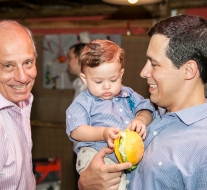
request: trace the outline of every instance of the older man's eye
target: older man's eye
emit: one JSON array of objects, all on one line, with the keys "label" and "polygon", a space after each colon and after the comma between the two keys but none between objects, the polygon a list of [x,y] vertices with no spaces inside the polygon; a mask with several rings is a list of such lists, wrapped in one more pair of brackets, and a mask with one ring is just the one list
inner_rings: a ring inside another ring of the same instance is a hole
[{"label": "older man's eye", "polygon": [[32,61],[26,61],[26,63],[24,64],[28,65],[32,64]]},{"label": "older man's eye", "polygon": [[24,66],[25,68],[29,68],[33,66],[34,61],[32,60],[27,60],[26,62],[25,60]]},{"label": "older man's eye", "polygon": [[10,64],[0,64],[0,68],[5,71],[9,71],[9,72],[13,70],[14,70],[15,66],[14,65],[9,63]]},{"label": "older man's eye", "polygon": [[10,68],[11,66],[11,64],[8,64],[3,67],[7,68]]},{"label": "older man's eye", "polygon": [[12,69],[14,66],[11,64],[5,64],[4,67],[6,69]]}]

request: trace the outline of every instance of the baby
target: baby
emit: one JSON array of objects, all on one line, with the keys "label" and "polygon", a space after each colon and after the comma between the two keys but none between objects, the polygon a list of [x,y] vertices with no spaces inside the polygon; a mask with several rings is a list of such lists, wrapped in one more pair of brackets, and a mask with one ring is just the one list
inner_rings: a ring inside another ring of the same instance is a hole
[{"label": "baby", "polygon": [[[78,95],[66,111],[66,117],[67,133],[71,140],[79,141],[75,149],[77,156],[77,160],[76,167],[78,172],[81,173],[89,164],[97,152],[103,147],[108,145],[112,150],[114,146],[113,140],[117,138],[117,134],[126,128],[138,132],[144,140],[146,136],[146,126],[150,124],[152,120],[152,114],[154,108],[149,99],[145,99],[130,88],[122,85],[122,77],[124,73],[124,51],[116,44],[108,40],[93,40],[83,48],[79,58],[79,63],[81,66],[81,72],[80,76],[82,80],[87,86],[87,90]],[[105,158],[105,162],[111,164],[118,162],[114,154],[110,154]],[[126,189],[126,175],[123,173],[119,190]]]}]

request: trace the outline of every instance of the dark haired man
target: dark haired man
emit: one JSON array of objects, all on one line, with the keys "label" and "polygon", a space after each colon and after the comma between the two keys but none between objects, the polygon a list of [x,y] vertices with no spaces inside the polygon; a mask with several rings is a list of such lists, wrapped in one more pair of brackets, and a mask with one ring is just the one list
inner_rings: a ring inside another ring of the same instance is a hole
[{"label": "dark haired man", "polygon": [[[84,43],[79,43],[70,47],[68,53],[68,57],[66,62],[68,66],[68,71],[72,74],[78,77],[73,81],[73,86],[75,90],[74,99],[78,94],[87,89],[87,86],[84,84],[79,76],[81,72],[81,67],[78,62],[78,58],[80,54],[81,51],[86,44]],[[75,186],[76,190],[78,190],[78,185],[77,187],[79,175],[77,171],[76,170],[76,162],[77,156],[75,152],[73,152],[73,169],[75,177]],[[75,149],[75,146],[78,144],[74,142],[73,143],[73,149]]]},{"label": "dark haired man", "polygon": [[81,92],[85,90],[86,88],[86,86],[82,81],[79,76],[81,72],[81,68],[78,62],[78,58],[80,54],[81,51],[86,44],[84,43],[79,43],[74,45],[69,48],[68,57],[67,61],[66,62],[68,66],[68,71],[72,74],[78,77],[73,81],[73,86],[75,90],[74,98]]},{"label": "dark haired man", "polygon": [[[163,190],[167,189],[180,190],[202,190],[207,189],[207,145],[206,141],[207,131],[207,104],[204,92],[204,85],[207,81],[207,20],[198,16],[190,15],[182,15],[171,17],[161,21],[151,28],[148,34],[151,38],[146,55],[148,60],[141,73],[141,77],[146,78],[149,85],[150,98],[153,103],[157,104],[159,108],[153,121],[147,128],[147,137],[144,142],[145,146],[145,150],[143,158],[136,169],[128,176],[129,181],[128,190]],[[120,181],[121,170],[128,168],[132,165],[128,163],[113,165],[104,165],[103,158],[106,154],[112,151],[104,147],[96,156],[87,169],[81,175],[79,182],[79,189],[96,190],[117,189]]]}]

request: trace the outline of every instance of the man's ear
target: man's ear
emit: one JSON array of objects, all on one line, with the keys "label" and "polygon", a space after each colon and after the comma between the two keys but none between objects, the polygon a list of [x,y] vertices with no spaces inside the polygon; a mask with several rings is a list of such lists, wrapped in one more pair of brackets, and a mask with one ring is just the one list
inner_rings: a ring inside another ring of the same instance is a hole
[{"label": "man's ear", "polygon": [[193,60],[190,60],[183,65],[184,67],[184,71],[185,79],[191,79],[195,77],[198,72],[198,67],[197,63]]},{"label": "man's ear", "polygon": [[80,75],[79,75],[84,84],[87,85],[86,77],[84,73],[80,73]]}]

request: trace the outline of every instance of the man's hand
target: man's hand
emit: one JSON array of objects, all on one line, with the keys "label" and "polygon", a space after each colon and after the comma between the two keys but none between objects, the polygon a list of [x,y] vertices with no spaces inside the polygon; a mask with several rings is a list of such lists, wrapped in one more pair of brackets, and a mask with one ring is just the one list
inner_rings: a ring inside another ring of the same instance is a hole
[{"label": "man's hand", "polygon": [[78,185],[80,190],[117,190],[119,186],[121,174],[122,174],[122,170],[128,169],[132,166],[131,163],[127,163],[119,164],[108,165],[104,164],[104,158],[106,154],[108,154],[112,153],[112,150],[108,148],[104,147],[99,151],[90,164],[87,169],[82,172],[79,179]]}]

